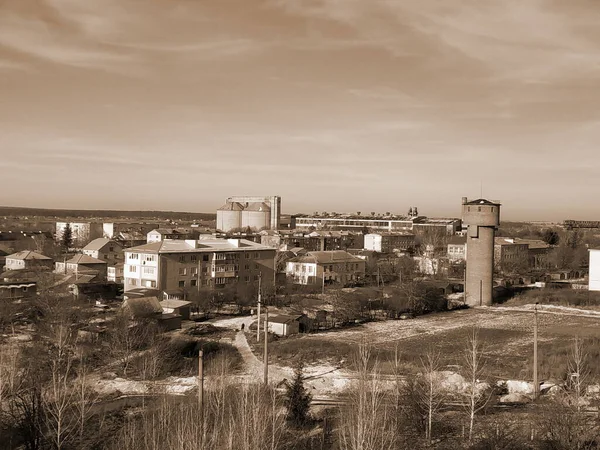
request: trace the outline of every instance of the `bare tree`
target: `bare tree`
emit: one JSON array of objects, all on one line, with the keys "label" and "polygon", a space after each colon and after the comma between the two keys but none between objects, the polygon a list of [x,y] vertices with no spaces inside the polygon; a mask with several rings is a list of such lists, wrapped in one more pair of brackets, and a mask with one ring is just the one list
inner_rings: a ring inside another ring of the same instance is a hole
[{"label": "bare tree", "polygon": [[442,381],[440,373],[441,365],[441,354],[431,347],[421,359],[422,379],[418,390],[421,401],[427,413],[426,440],[431,443],[432,439],[432,426],[434,418],[442,405],[445,398],[444,390],[442,388]]},{"label": "bare tree", "polygon": [[98,397],[98,395],[89,387],[89,366],[83,351],[80,355],[79,365],[76,371],[76,377],[73,384],[74,394],[74,403],[77,413],[77,417],[79,436],[79,440],[83,439],[84,435],[85,426],[89,419],[91,414],[91,409]]},{"label": "bare tree", "polygon": [[463,395],[463,403],[468,414],[469,426],[469,431],[468,438],[470,444],[472,441],[476,415],[484,408],[489,400],[490,396],[486,394],[483,384],[480,381],[485,365],[483,354],[483,347],[477,329],[473,328],[472,332],[468,339],[464,352],[464,377],[466,381],[467,387]]},{"label": "bare tree", "polygon": [[392,410],[385,402],[386,393],[380,380],[376,365],[370,369],[370,349],[363,343],[359,347],[355,363],[358,371],[358,380],[348,393],[348,401],[346,406],[341,408],[340,415],[341,422],[339,431],[340,447],[345,450],[367,450],[392,449],[396,448],[397,431],[395,427],[396,423],[392,414]]},{"label": "bare tree", "polygon": [[570,356],[568,362],[568,386],[571,393],[572,400],[577,412],[581,412],[581,407],[582,399],[589,374],[589,370],[586,366],[586,362],[587,354],[586,354],[583,342],[577,335],[574,340]]}]

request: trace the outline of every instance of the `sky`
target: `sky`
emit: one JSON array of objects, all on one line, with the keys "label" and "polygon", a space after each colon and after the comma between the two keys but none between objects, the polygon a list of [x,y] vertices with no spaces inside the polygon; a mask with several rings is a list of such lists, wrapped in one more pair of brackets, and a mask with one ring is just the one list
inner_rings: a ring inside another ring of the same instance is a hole
[{"label": "sky", "polygon": [[594,0],[0,0],[0,205],[85,209],[129,209],[213,212],[232,195],[281,195],[283,213],[326,211],[406,213],[411,205],[427,216],[460,216],[461,197],[501,200],[505,220],[599,219],[600,160],[597,148],[600,135],[600,11]]}]

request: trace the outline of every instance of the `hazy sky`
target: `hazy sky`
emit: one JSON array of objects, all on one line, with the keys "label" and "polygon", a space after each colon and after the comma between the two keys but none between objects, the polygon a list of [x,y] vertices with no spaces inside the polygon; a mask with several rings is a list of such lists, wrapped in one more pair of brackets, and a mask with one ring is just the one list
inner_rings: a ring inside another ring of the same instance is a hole
[{"label": "hazy sky", "polygon": [[484,195],[502,201],[504,219],[560,220],[566,218],[600,219],[597,199],[600,189],[600,8],[595,0],[19,0],[0,0],[0,205],[73,208],[150,209],[213,211],[230,195],[282,195],[283,212],[344,211],[389,211],[405,213],[412,204],[429,216],[459,216],[461,196],[478,197],[482,181]]}]

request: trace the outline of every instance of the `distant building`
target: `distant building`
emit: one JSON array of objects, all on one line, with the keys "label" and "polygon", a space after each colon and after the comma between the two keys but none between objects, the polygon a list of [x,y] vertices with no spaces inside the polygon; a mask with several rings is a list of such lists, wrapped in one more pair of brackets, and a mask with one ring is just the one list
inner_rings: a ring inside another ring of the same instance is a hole
[{"label": "distant building", "polygon": [[5,263],[5,269],[8,270],[38,269],[51,270],[53,265],[53,260],[46,256],[33,251],[26,250],[6,256]]},{"label": "distant building", "polygon": [[302,314],[298,315],[286,315],[282,314],[270,317],[269,315],[268,322],[268,330],[273,333],[280,336],[288,336],[294,334],[298,334],[301,330],[301,319],[306,316]]},{"label": "distant building", "polygon": [[56,222],[56,227],[55,238],[59,243],[62,239],[63,233],[67,223],[69,224],[71,229],[73,242],[73,247],[78,248],[85,246],[86,244],[95,239],[104,237],[103,223],[97,222]]},{"label": "distant building", "polygon": [[261,274],[263,283],[274,283],[274,268],[275,250],[250,241],[234,239],[168,240],[151,243],[125,250],[125,266],[124,277],[125,291],[141,287],[153,288],[165,291],[178,289],[189,290],[197,290],[202,287],[221,288],[231,284],[257,282]]},{"label": "distant building", "polygon": [[190,230],[182,229],[177,229],[157,228],[147,233],[147,243],[159,242],[168,239],[183,240],[198,239],[199,235],[200,234],[198,230],[188,229]]},{"label": "distant building", "polygon": [[494,243],[494,261],[498,268],[502,270],[509,270],[512,268],[519,267],[522,269],[529,268],[529,248],[528,244],[515,241],[515,239],[502,237],[496,237]]},{"label": "distant building", "polygon": [[221,231],[228,232],[233,230],[244,229],[248,228],[257,231],[264,229],[271,229],[276,230],[280,227],[281,211],[281,197],[277,196],[262,197],[250,196],[235,196],[227,199],[225,204],[217,210],[217,217],[216,228]]},{"label": "distant building", "polygon": [[30,280],[16,280],[9,277],[2,277],[0,280],[0,300],[18,300],[28,298],[32,298],[36,296],[37,289],[37,285],[36,281]]},{"label": "distant building", "polygon": [[284,251],[293,248],[301,247],[309,251],[324,251],[335,250],[362,249],[364,242],[364,237],[362,233],[354,231],[324,230],[310,232],[306,230],[264,230],[259,233],[261,244]]},{"label": "distant building", "polygon": [[335,251],[322,251],[310,252],[305,255],[289,260],[286,264],[286,271],[289,281],[295,284],[311,285],[338,284],[344,286],[364,280],[366,263],[363,259],[352,255],[345,251],[337,250]]},{"label": "distant building", "polygon": [[122,254],[123,247],[119,242],[106,238],[97,238],[85,246],[82,250],[82,254],[104,261],[108,264],[117,264],[123,261],[123,252]]},{"label": "distant building", "polygon": [[163,309],[163,313],[171,314],[170,313],[176,314],[181,316],[183,320],[190,320],[191,306],[192,302],[180,300],[164,300],[159,303]]},{"label": "distant building", "polygon": [[447,256],[450,262],[454,263],[466,260],[467,255],[466,236],[458,236],[458,235],[450,238],[447,245]]},{"label": "distant building", "polygon": [[361,230],[365,229],[373,231],[402,232],[425,232],[433,230],[438,230],[442,233],[448,235],[452,235],[460,231],[462,226],[461,219],[451,218],[444,218],[434,219],[421,216],[401,216],[390,214],[381,215],[361,216],[349,214],[337,214],[334,213],[315,216],[305,216],[297,215],[295,218],[295,227],[298,229],[310,229]]},{"label": "distant building", "polygon": [[151,230],[155,229],[159,227],[159,223],[133,222],[104,222],[103,225],[103,236],[110,239],[114,239],[118,237],[120,233],[127,233],[136,232],[144,234],[148,233]]},{"label": "distant building", "polygon": [[413,251],[415,247],[415,234],[399,233],[384,233],[372,233],[364,235],[364,249],[375,251],[379,253],[389,253]]}]

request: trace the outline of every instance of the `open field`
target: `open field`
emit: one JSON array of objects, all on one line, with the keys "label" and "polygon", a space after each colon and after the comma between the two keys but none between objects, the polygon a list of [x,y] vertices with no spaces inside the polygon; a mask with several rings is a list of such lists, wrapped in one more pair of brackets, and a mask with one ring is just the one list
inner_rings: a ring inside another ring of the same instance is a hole
[{"label": "open field", "polygon": [[[526,307],[489,307],[454,311],[423,316],[410,320],[400,320],[369,323],[347,329],[316,334],[294,336],[286,338],[273,339],[270,345],[271,361],[276,364],[290,365],[299,360],[303,360],[308,364],[327,363],[351,370],[351,361],[356,348],[362,342],[372,345],[374,353],[384,373],[391,371],[391,363],[397,350],[404,374],[419,371],[420,358],[430,347],[441,353],[443,364],[450,366],[460,366],[463,362],[463,350],[474,326],[478,328],[486,357],[486,376],[490,379],[531,379],[533,327],[533,312]],[[567,360],[574,336],[580,336],[585,342],[590,362],[596,361],[600,354],[600,315],[578,314],[576,310],[554,311],[538,313],[539,333],[540,379],[559,381],[566,372]],[[591,376],[600,377],[600,368],[590,363]],[[260,358],[260,347],[252,343],[256,355]],[[449,367],[456,370],[460,367]]]}]

